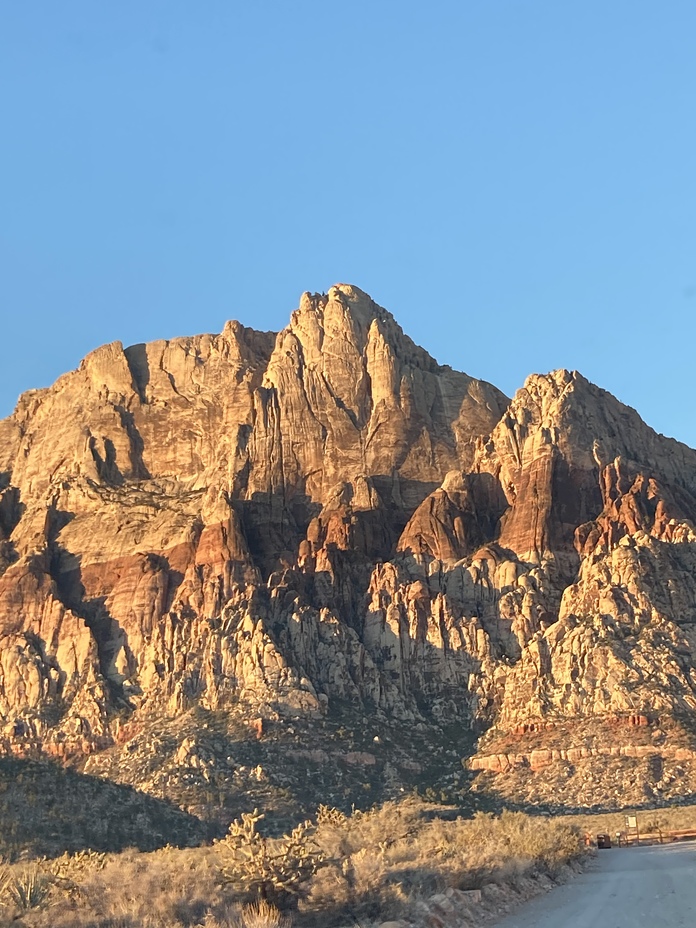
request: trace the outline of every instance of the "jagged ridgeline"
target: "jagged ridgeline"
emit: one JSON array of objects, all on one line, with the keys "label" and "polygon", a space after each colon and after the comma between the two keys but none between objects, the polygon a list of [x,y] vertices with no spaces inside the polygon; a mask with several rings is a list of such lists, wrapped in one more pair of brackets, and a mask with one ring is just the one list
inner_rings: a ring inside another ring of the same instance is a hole
[{"label": "jagged ridgeline", "polygon": [[[633,411],[574,372],[533,375],[511,401],[493,386],[439,364],[405,335],[392,316],[354,286],[339,284],[323,295],[305,293],[282,333],[262,333],[230,321],[221,333],[124,347],[117,342],[98,349],[50,388],[23,394],[13,415],[0,424],[0,746],[5,753],[90,759],[93,769],[110,770],[135,751],[147,725],[186,718],[186,742],[171,746],[170,755],[214,782],[215,748],[198,751],[191,712],[229,713],[252,722],[254,739],[299,720],[307,733],[338,712],[409,730],[484,734],[476,758],[477,784],[523,801],[545,801],[544,786],[559,776],[580,805],[592,765],[628,767],[643,798],[687,796],[695,783],[691,735],[696,708],[694,657],[696,610],[696,451],[652,431]],[[397,756],[378,747],[353,754],[376,775],[399,783]],[[325,749],[306,744],[306,763]]]}]

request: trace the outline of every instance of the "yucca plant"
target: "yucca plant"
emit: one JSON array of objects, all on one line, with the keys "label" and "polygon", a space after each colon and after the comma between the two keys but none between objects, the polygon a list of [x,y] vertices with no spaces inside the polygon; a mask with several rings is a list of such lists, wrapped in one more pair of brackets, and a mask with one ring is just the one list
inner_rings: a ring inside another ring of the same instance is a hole
[{"label": "yucca plant", "polygon": [[2,895],[16,907],[24,912],[41,907],[47,902],[51,887],[51,880],[39,871],[37,867],[17,875],[7,875],[2,888]]}]

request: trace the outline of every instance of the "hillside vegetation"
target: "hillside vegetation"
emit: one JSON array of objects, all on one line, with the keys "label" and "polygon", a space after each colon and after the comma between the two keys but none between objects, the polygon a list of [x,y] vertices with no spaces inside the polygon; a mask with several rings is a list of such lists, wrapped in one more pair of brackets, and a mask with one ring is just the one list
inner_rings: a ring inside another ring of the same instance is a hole
[{"label": "hillside vegetation", "polygon": [[[501,886],[516,886],[532,877],[545,881],[557,879],[586,852],[580,831],[570,824],[509,812],[498,816],[480,813],[469,819],[444,820],[426,803],[410,798],[400,803],[388,803],[371,811],[346,815],[322,806],[315,817],[282,838],[264,838],[259,829],[263,817],[250,813],[233,823],[227,837],[208,846],[196,848],[164,848],[150,853],[129,849],[117,854],[86,852],[29,862],[17,861],[4,866],[2,898],[4,919],[39,928],[187,928],[200,925],[209,928],[274,928],[292,924],[300,928],[367,925],[393,919],[418,920],[432,905],[474,913]],[[469,891],[483,889],[482,897]]]}]

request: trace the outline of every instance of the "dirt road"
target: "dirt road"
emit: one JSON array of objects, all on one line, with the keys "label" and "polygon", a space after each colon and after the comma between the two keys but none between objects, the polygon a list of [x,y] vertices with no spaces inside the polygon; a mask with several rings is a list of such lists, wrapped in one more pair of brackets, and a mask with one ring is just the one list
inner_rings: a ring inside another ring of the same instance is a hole
[{"label": "dirt road", "polygon": [[601,850],[586,872],[572,881],[525,905],[514,914],[497,923],[495,928],[677,928],[696,925],[696,844],[688,843],[630,849]]}]

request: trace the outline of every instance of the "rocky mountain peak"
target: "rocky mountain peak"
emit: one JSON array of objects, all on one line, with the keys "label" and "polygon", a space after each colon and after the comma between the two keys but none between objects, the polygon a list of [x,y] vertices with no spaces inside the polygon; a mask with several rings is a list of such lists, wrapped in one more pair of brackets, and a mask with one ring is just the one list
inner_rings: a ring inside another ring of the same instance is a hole
[{"label": "rocky mountain peak", "polygon": [[355,286],[339,283],[324,294],[304,294],[283,331],[267,334],[230,321],[219,333],[124,347],[119,341],[99,348],[49,389],[26,393],[0,428],[0,709],[2,750],[72,757],[119,751],[124,730],[203,707],[214,714],[234,707],[257,722],[323,718],[338,705],[367,717],[426,727],[446,724],[484,735],[476,764],[492,772],[510,768],[511,739],[593,718],[600,728],[628,715],[669,718],[687,728],[696,706],[696,686],[692,642],[696,643],[696,452],[651,430],[636,413],[574,371],[531,376],[510,401],[491,384],[442,366],[407,337],[391,315]]}]

